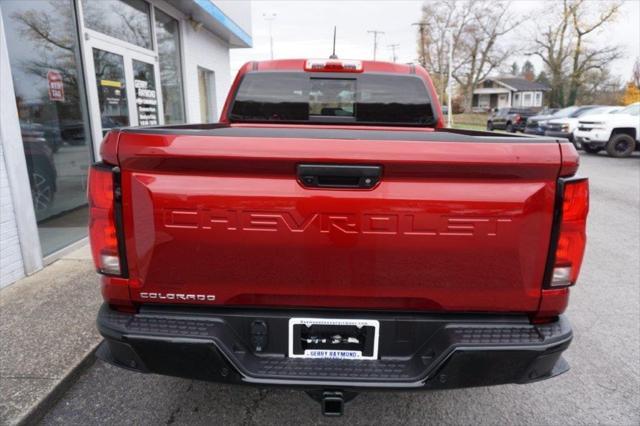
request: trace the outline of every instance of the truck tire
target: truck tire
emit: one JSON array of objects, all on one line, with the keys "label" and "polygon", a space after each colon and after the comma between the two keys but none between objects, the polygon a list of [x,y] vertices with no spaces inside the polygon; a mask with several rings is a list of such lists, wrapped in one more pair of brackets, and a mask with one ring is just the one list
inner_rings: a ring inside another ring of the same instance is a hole
[{"label": "truck tire", "polygon": [[516,131],[512,123],[510,122],[508,122],[506,126],[505,130],[510,133],[515,133]]},{"label": "truck tire", "polygon": [[592,154],[596,154],[602,150],[603,148],[601,147],[593,146],[586,144],[582,144],[582,149],[587,153]]},{"label": "truck tire", "polygon": [[627,134],[621,133],[612,136],[608,143],[606,147],[607,152],[610,156],[619,158],[623,157],[627,157],[631,155],[634,151],[636,142],[635,142],[634,138]]},{"label": "truck tire", "polygon": [[490,121],[488,121],[487,124],[487,130],[491,131],[494,130],[493,123]]}]

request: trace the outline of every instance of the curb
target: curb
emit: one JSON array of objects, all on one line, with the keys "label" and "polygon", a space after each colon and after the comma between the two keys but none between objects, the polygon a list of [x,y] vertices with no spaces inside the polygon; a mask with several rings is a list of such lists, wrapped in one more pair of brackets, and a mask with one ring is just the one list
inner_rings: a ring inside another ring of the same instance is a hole
[{"label": "curb", "polygon": [[84,371],[94,364],[96,358],[94,355],[102,340],[91,348],[73,365],[67,370],[57,383],[52,386],[49,392],[37,401],[29,410],[29,411],[17,419],[14,424],[21,426],[26,425],[33,425],[40,421],[46,414],[60,399],[63,395],[77,380]]}]

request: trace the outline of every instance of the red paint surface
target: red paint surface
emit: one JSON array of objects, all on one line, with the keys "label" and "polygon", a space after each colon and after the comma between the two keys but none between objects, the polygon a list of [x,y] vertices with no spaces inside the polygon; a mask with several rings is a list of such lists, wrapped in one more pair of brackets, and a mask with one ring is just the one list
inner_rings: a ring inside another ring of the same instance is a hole
[{"label": "red paint surface", "polygon": [[[128,282],[131,301],[138,303],[179,303],[242,306],[406,309],[431,311],[535,313],[540,307],[547,316],[563,311],[569,291],[559,291],[542,300],[542,281],[549,247],[557,177],[578,167],[571,149],[554,143],[428,142],[429,129],[409,129],[425,132],[425,141],[386,141],[157,135],[121,133],[118,140],[107,138],[103,152],[115,154],[122,171],[122,187],[129,280],[105,278],[102,294],[121,301],[123,280]],[[365,164],[383,166],[382,180],[371,190],[306,189],[296,181],[296,165],[300,163]],[[364,62],[364,71],[407,72],[409,66]],[[304,60],[257,63],[257,68],[300,69]],[[215,295],[215,301],[186,301],[184,295]],[[251,62],[243,67],[233,86],[233,93],[242,74],[254,66]],[[425,71],[416,66],[416,71],[434,92]],[[337,128],[341,126],[317,125],[323,128]],[[221,116],[225,121],[228,102]],[[110,291],[109,281],[118,286]],[[394,128],[399,134],[408,129]],[[375,126],[356,126],[374,130]],[[277,125],[263,127],[298,127]]]},{"label": "red paint surface", "polygon": [[[214,294],[217,299],[212,304],[444,310],[533,312],[538,307],[551,226],[555,184],[561,160],[556,144],[524,144],[339,140],[314,140],[121,134],[118,154],[122,168],[127,256],[134,300],[141,301],[140,292],[170,294]],[[381,182],[372,190],[305,189],[296,181],[296,164],[308,162],[380,164],[384,170]]]}]

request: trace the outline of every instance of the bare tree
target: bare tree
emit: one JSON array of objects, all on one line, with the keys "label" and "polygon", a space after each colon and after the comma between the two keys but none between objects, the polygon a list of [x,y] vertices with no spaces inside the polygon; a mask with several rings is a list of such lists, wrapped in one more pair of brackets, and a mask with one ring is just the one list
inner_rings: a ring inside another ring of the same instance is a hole
[{"label": "bare tree", "polygon": [[575,35],[575,44],[572,55],[572,67],[569,84],[568,104],[573,104],[576,102],[578,91],[584,82],[585,73],[591,70],[601,70],[612,61],[620,57],[621,53],[620,49],[616,46],[605,47],[599,49],[589,48],[586,44],[586,37],[608,22],[614,20],[622,3],[614,3],[608,4],[604,3],[604,8],[601,8],[597,17],[592,18],[588,12],[593,9],[593,3],[586,4],[584,0],[577,0],[572,4],[571,13],[574,33]]},{"label": "bare tree", "polygon": [[512,52],[501,43],[501,38],[519,24],[508,14],[508,4],[504,2],[494,2],[487,0],[468,0],[464,1],[446,0],[439,0],[424,4],[422,22],[425,22],[426,64],[434,79],[439,93],[443,99],[447,82],[449,39],[453,38],[453,50],[452,75],[459,87],[464,99],[465,109],[470,109],[473,91],[481,80],[485,79],[489,74],[499,68]]},{"label": "bare tree", "polygon": [[[547,69],[551,86],[550,102],[552,106],[562,106],[575,103],[585,85],[585,81],[588,75],[593,75],[592,70],[603,70],[612,61],[620,57],[620,49],[616,46],[601,48],[590,47],[588,36],[595,33],[604,25],[614,20],[621,5],[619,2],[587,2],[583,0],[564,0],[555,6],[555,10],[549,11],[544,15],[546,24],[538,26],[533,42],[532,54],[541,58]],[[558,19],[548,21],[550,15],[555,15]]]},{"label": "bare tree", "polygon": [[548,78],[551,86],[551,90],[549,98],[551,107],[555,107],[564,105],[564,90],[566,61],[571,57],[571,50],[569,46],[572,41],[572,35],[570,27],[570,19],[571,15],[570,6],[567,0],[564,0],[560,9],[555,11],[559,18],[555,21],[549,22],[546,27],[537,29],[538,36],[534,40],[534,50],[532,54],[539,56],[543,61],[548,71]]},{"label": "bare tree", "polygon": [[583,86],[582,93],[580,97],[581,103],[586,104],[591,104],[614,105],[621,102],[624,91],[624,85],[618,76],[612,74],[608,68],[602,69],[594,69],[587,71],[583,77]]},{"label": "bare tree", "polygon": [[471,15],[463,13],[473,1],[457,2],[453,0],[442,0],[433,2],[425,2],[422,12],[423,18],[421,22],[423,31],[418,41],[418,50],[421,55],[424,51],[424,65],[429,70],[441,100],[445,99],[445,93],[448,82],[448,61],[449,37],[453,36],[453,51],[454,63],[452,67],[456,68],[460,63],[458,47],[463,33],[471,19]]}]

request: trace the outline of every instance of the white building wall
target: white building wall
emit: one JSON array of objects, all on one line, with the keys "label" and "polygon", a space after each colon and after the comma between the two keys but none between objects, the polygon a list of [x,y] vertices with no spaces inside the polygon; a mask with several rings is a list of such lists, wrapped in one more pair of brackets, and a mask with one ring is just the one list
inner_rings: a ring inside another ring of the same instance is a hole
[{"label": "white building wall", "polygon": [[24,268],[15,218],[13,201],[6,168],[3,143],[0,143],[0,250],[0,288],[4,287],[24,276]]},{"label": "white building wall", "polygon": [[218,118],[221,111],[233,78],[230,74],[230,67],[229,48],[227,44],[215,35],[205,29],[195,30],[192,25],[186,24],[183,31],[184,37],[184,56],[185,104],[188,122],[195,123],[205,121],[200,112],[200,99],[198,81],[198,66],[214,72],[215,76],[216,116]]}]

